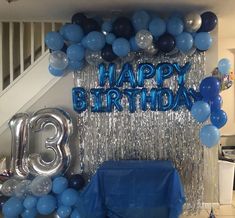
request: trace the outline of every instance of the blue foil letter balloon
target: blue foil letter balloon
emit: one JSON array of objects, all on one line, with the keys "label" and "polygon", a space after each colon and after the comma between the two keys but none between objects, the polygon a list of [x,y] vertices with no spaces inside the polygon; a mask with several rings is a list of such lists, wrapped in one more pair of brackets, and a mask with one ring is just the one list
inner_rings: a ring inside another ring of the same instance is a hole
[{"label": "blue foil letter balloon", "polygon": [[168,63],[162,63],[157,65],[157,73],[156,77],[157,85],[160,87],[164,86],[163,85],[164,80],[171,77],[173,75],[174,69],[172,64]]},{"label": "blue foil letter balloon", "polygon": [[112,112],[112,110],[115,106],[118,111],[122,111],[123,109],[123,108],[120,101],[121,101],[122,97],[122,95],[121,91],[117,88],[110,88],[106,90],[107,96],[106,95],[107,100],[107,112]]},{"label": "blue foil letter balloon", "polygon": [[185,81],[185,76],[188,71],[189,73],[190,67],[191,69],[191,65],[188,61],[184,66],[181,67],[178,63],[174,63],[173,65],[178,75],[178,84],[180,85],[184,85]]},{"label": "blue foil letter balloon", "polygon": [[105,112],[105,108],[102,105],[102,95],[106,94],[105,93],[105,89],[103,88],[94,88],[90,90],[91,95],[92,93],[93,99],[93,104],[95,104],[91,107],[91,111],[94,112]]},{"label": "blue foil letter balloon", "polygon": [[158,110],[161,111],[166,111],[172,109],[173,105],[174,97],[173,95],[173,91],[168,88],[163,88],[159,91],[158,96]]},{"label": "blue foil letter balloon", "polygon": [[180,106],[185,105],[188,110],[191,110],[192,104],[192,99],[191,101],[190,96],[186,88],[187,87],[181,86],[180,86],[175,97],[173,106],[173,110],[178,110]]},{"label": "blue foil letter balloon", "polygon": [[150,94],[148,94],[148,92],[146,88],[143,88],[141,91],[141,109],[144,111],[148,110],[147,109],[147,103],[151,104],[150,105],[150,109],[153,111],[156,111],[157,105],[157,98],[158,90],[156,88],[152,88],[150,91]]},{"label": "blue foil letter balloon", "polygon": [[118,79],[117,80],[116,84],[118,87],[122,87],[123,85],[123,83],[130,83],[131,87],[134,88],[136,87],[136,82],[134,72],[132,67],[130,63],[125,63],[122,68],[121,72]]},{"label": "blue foil letter balloon", "polygon": [[99,65],[98,78],[99,82],[99,86],[103,87],[105,84],[106,83],[106,79],[108,79],[109,83],[109,84],[111,87],[115,86],[116,80],[116,68],[115,64],[111,63],[110,65],[109,63],[108,70],[106,69],[106,65],[102,63],[102,64]]},{"label": "blue foil letter balloon", "polygon": [[146,79],[148,79],[152,78],[155,74],[155,68],[152,64],[146,63],[142,63],[144,64],[140,64],[138,68],[138,79],[137,77],[138,86],[143,87],[144,85],[145,78]]},{"label": "blue foil letter balloon", "polygon": [[86,94],[86,90],[83,88],[79,87],[75,87],[74,89],[73,87],[72,93],[73,103],[73,107],[76,112],[80,113],[86,110],[87,108]]},{"label": "blue foil letter balloon", "polygon": [[129,105],[129,111],[132,113],[136,111],[136,98],[137,94],[141,93],[140,92],[140,89],[124,89],[124,94],[127,96]]}]

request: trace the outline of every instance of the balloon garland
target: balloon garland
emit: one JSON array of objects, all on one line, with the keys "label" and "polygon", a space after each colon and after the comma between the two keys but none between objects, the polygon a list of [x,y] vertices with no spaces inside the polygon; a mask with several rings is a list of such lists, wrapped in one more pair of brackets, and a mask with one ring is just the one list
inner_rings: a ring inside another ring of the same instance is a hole
[{"label": "balloon garland", "polygon": [[88,18],[84,13],[77,13],[72,16],[71,22],[64,25],[60,28],[59,32],[50,32],[46,34],[45,41],[47,46],[51,50],[49,72],[55,76],[62,76],[66,71],[81,70],[88,64],[97,65],[103,62],[112,62],[136,52],[144,52],[152,55],[156,55],[162,53],[168,54],[180,52],[186,54],[193,54],[196,50],[203,51],[208,50],[212,44],[212,38],[209,32],[213,30],[217,24],[217,16],[212,12],[208,11],[200,15],[193,12],[182,16],[173,14],[166,21],[156,15],[151,15],[147,12],[142,10],[136,12],[130,17],[119,17],[101,21],[103,19]]}]

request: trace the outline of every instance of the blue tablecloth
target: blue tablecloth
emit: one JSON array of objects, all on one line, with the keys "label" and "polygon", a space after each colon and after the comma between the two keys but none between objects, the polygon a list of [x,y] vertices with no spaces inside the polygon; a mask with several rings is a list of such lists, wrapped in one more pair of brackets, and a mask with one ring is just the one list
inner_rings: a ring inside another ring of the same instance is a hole
[{"label": "blue tablecloth", "polygon": [[96,174],[92,177],[91,181],[81,194],[80,199],[77,206],[81,214],[81,218],[178,218],[182,211],[183,204],[185,203],[185,199],[182,185],[177,170],[175,169],[170,161],[107,161],[98,169]]}]

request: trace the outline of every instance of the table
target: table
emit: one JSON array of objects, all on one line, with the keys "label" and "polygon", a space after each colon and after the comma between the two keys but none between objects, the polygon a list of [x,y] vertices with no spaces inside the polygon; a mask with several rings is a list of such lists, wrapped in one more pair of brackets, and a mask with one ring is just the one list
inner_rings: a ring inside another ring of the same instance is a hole
[{"label": "table", "polygon": [[82,192],[77,206],[81,214],[81,218],[178,218],[182,211],[183,204],[185,203],[185,198],[183,189],[178,172],[173,166],[170,161],[152,161],[138,160],[132,161],[108,161],[103,163],[91,180],[91,181]]}]

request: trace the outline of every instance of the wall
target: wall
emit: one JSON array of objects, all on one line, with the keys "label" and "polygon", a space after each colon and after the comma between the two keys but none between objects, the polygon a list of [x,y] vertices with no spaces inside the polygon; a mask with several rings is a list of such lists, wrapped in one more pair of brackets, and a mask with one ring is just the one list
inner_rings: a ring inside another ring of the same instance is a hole
[{"label": "wall", "polygon": [[[228,121],[225,127],[224,126],[221,130],[222,137],[224,134],[225,138],[223,136],[221,142],[222,145],[235,145],[235,100],[234,102],[235,96],[235,86],[234,84],[231,88],[222,92],[221,95],[223,98],[223,110],[225,110],[228,116]],[[235,51],[235,38],[220,38],[219,41],[219,59],[227,57],[231,62],[231,69],[234,73],[235,69],[235,55],[234,57]]]}]

